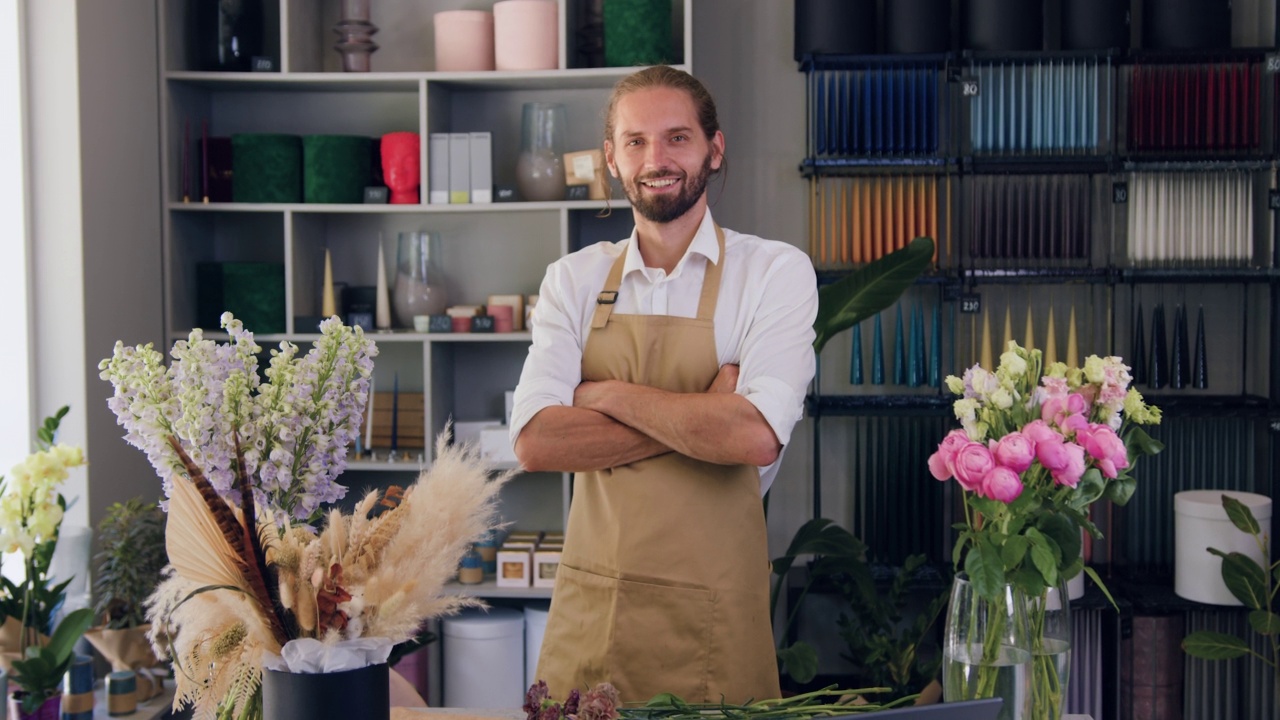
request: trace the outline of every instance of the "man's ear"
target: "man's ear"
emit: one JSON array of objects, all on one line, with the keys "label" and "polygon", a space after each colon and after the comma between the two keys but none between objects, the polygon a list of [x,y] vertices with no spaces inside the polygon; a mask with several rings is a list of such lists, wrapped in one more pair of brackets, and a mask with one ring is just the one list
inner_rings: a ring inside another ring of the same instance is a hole
[{"label": "man's ear", "polygon": [[607,166],[612,177],[618,178],[619,176],[614,159],[614,151],[613,142],[606,140],[603,145],[604,159]]},{"label": "man's ear", "polygon": [[715,135],[711,138],[712,154],[711,169],[716,172],[721,168],[724,156],[725,148],[725,139],[723,133],[717,129]]}]

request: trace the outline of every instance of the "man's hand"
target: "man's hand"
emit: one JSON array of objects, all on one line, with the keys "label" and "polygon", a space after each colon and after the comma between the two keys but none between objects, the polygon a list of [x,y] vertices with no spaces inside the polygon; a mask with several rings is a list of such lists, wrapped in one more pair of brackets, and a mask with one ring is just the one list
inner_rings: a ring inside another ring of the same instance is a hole
[{"label": "man's hand", "polygon": [[724,364],[720,369],[707,391],[709,393],[735,393],[739,376],[739,366],[735,364]]}]

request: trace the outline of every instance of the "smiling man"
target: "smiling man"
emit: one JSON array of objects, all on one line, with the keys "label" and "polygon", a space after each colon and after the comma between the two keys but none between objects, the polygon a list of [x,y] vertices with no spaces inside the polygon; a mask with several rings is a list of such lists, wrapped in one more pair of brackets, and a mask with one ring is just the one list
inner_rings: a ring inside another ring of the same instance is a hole
[{"label": "smiling man", "polygon": [[808,257],[791,245],[723,229],[713,221],[706,199],[707,181],[725,165],[725,143],[712,98],[700,82],[685,72],[658,65],[619,80],[607,108],[603,149],[610,173],[621,181],[633,210],[635,229],[627,240],[588,247],[550,265],[533,315],[533,341],[515,396],[511,431],[518,459],[528,471],[570,471],[576,473],[566,538],[537,673],[556,698],[605,680],[616,685],[624,701],[643,700],[670,691],[691,702],[777,698],[778,678],[768,607],[769,563],[761,497],[772,482],[814,371],[812,324],[817,310],[816,279]]}]

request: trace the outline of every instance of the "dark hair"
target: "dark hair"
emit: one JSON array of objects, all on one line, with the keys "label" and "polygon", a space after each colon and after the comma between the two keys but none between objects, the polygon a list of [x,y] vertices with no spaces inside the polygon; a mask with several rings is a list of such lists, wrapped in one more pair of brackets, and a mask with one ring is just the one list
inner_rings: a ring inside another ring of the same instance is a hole
[{"label": "dark hair", "polygon": [[659,65],[646,68],[623,78],[616,83],[605,112],[604,136],[605,141],[611,141],[614,130],[616,107],[622,97],[635,91],[652,88],[668,88],[686,91],[694,104],[700,126],[709,141],[720,130],[715,103],[710,94],[699,80],[688,73],[665,65]]}]

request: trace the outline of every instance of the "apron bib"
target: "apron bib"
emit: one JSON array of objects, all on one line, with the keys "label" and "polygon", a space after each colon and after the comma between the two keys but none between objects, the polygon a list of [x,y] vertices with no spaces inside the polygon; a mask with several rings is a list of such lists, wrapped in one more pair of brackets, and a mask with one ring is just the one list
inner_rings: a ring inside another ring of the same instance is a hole
[{"label": "apron bib", "polygon": [[[609,470],[576,474],[564,548],[538,664],[537,678],[546,680],[553,697],[563,698],[571,688],[587,689],[599,682],[612,682],[625,702],[643,701],[667,691],[691,702],[740,702],[779,697],[778,672],[768,607],[770,570],[758,470],[754,467],[710,464],[673,452]],[[713,321],[725,253],[723,231],[716,226],[721,262],[707,265],[696,318],[612,314],[626,253],[615,261],[599,299],[583,354],[583,381],[616,379],[682,393],[706,391],[719,371]]]}]

